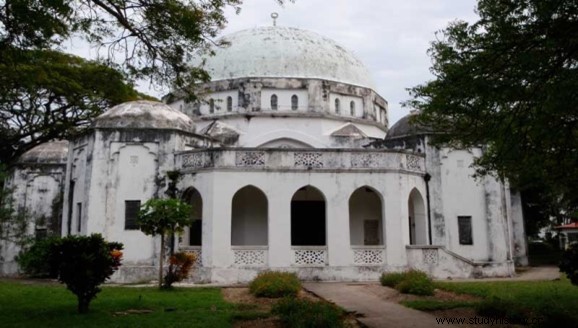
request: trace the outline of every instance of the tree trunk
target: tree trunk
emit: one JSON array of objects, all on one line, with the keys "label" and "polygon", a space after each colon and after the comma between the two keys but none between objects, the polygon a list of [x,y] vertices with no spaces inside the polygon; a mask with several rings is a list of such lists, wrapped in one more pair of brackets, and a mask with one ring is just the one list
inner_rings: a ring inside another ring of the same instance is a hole
[{"label": "tree trunk", "polygon": [[83,314],[88,312],[89,307],[90,299],[86,299],[80,296],[77,297],[78,303],[78,313]]},{"label": "tree trunk", "polygon": [[159,263],[159,288],[162,288],[163,282],[163,266],[164,252],[165,242],[165,238],[164,234],[161,234],[161,241]]}]

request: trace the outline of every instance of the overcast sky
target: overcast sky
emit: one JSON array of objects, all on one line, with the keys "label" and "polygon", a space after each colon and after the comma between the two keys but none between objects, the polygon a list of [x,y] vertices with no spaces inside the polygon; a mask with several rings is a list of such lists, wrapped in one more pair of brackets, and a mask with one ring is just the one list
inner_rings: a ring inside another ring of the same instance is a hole
[{"label": "overcast sky", "polygon": [[224,34],[255,27],[272,25],[271,12],[278,12],[277,25],[310,30],[330,38],[351,51],[368,67],[376,84],[377,92],[389,102],[389,114],[390,126],[410,111],[401,107],[400,102],[408,99],[406,88],[422,83],[433,77],[429,72],[431,62],[426,53],[430,43],[435,37],[435,33],[457,19],[472,22],[478,19],[474,11],[476,0],[297,0],[282,7],[278,6],[274,0],[245,0],[240,13],[236,16],[232,10],[227,15],[229,22]]}]

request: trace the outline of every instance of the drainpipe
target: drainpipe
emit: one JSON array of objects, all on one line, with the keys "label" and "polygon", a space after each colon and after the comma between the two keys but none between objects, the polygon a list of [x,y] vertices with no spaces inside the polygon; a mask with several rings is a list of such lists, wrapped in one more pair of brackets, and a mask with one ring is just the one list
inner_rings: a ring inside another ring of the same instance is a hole
[{"label": "drainpipe", "polygon": [[429,181],[431,180],[431,176],[428,172],[423,177],[426,184],[426,193],[427,209],[428,227],[428,231],[429,245],[432,245],[432,232],[431,219],[430,202],[430,198]]}]

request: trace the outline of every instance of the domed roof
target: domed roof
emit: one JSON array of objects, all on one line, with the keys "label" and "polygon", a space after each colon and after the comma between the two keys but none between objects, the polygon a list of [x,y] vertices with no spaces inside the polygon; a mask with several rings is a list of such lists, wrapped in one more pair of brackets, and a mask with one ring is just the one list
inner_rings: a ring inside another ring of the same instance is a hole
[{"label": "domed roof", "polygon": [[190,132],[194,132],[194,126],[193,122],[187,115],[160,102],[140,100],[136,101],[126,102],[113,107],[102,114],[95,119],[93,126],[99,128],[130,128],[153,129],[176,129]]},{"label": "domed roof", "polygon": [[222,38],[231,44],[214,49],[215,55],[207,58],[203,67],[210,74],[212,81],[249,77],[267,77],[312,78],[330,80],[374,89],[374,84],[366,67],[350,52],[337,44],[332,40],[312,32],[295,28],[272,26],[244,30],[228,35]]},{"label": "domed roof", "polygon": [[26,152],[20,157],[18,161],[19,163],[38,164],[62,164],[66,163],[68,154],[68,148],[69,142],[65,140],[59,140],[44,143],[37,146]]},{"label": "domed roof", "polygon": [[421,134],[426,134],[432,132],[429,128],[413,123],[412,122],[412,118],[417,114],[413,113],[407,115],[403,117],[392,126],[389,129],[386,135],[385,139],[403,138],[404,137]]}]

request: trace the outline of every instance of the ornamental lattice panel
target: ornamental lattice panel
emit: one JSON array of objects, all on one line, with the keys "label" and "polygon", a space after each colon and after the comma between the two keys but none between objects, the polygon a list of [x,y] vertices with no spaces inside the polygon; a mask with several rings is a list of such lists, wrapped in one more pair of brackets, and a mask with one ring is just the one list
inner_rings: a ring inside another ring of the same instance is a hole
[{"label": "ornamental lattice panel", "polygon": [[294,263],[298,265],[325,265],[326,263],[327,251],[325,250],[301,249],[303,250],[294,250]]},{"label": "ornamental lattice panel", "polygon": [[380,167],[380,157],[378,154],[370,153],[368,154],[352,154],[351,161],[351,167],[358,168],[375,168]]},{"label": "ornamental lattice panel", "polygon": [[439,261],[439,257],[438,250],[436,249],[423,249],[423,262],[426,264],[437,264]]},{"label": "ornamental lattice panel", "polygon": [[184,154],[182,158],[182,164],[183,168],[199,168],[210,167],[212,163],[211,164],[211,159],[207,153],[205,152],[198,152],[200,153],[196,153]]},{"label": "ornamental lattice panel", "polygon": [[184,252],[194,254],[196,258],[193,266],[200,267],[202,266],[202,250],[200,249],[197,249],[193,250],[187,250]]},{"label": "ornamental lattice panel", "polygon": [[422,170],[421,163],[421,157],[413,155],[406,155],[406,168],[409,170]]},{"label": "ornamental lattice panel", "polygon": [[298,167],[313,168],[323,168],[324,166],[322,158],[323,154],[319,152],[294,152],[294,166]]},{"label": "ornamental lattice panel", "polygon": [[265,165],[265,152],[259,151],[248,151],[244,152],[236,152],[236,156],[235,160],[236,166],[249,167],[261,167]]},{"label": "ornamental lattice panel", "polygon": [[265,266],[267,263],[267,250],[234,250],[234,264],[238,266]]},{"label": "ornamental lattice panel", "polygon": [[359,265],[376,265],[384,263],[384,249],[360,249],[358,250],[354,250],[354,264]]}]

